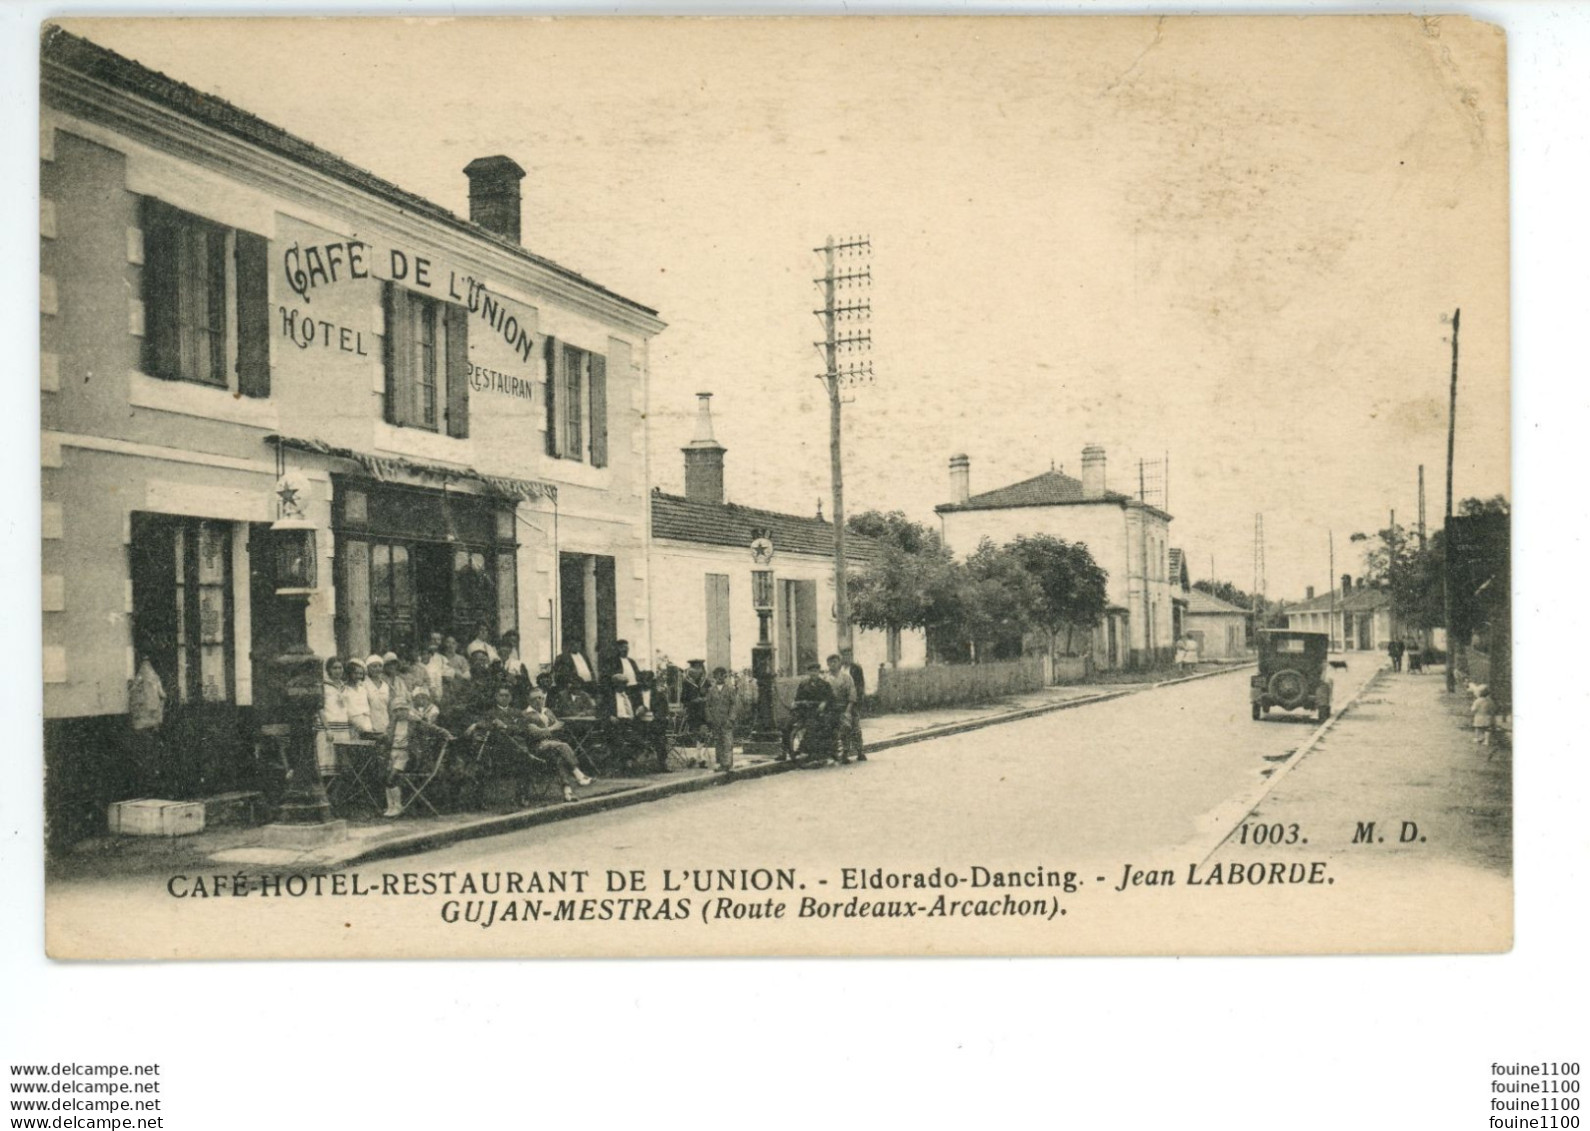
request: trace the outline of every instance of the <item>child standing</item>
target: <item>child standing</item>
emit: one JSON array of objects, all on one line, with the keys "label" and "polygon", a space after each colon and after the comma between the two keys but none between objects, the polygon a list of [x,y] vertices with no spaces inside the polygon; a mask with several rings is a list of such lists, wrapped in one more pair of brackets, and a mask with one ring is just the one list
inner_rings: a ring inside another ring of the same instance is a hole
[{"label": "child standing", "polygon": [[1478,687],[1472,710],[1472,724],[1474,731],[1474,740],[1477,744],[1489,746],[1491,742],[1491,733],[1494,721],[1494,702],[1491,698],[1488,686]]}]

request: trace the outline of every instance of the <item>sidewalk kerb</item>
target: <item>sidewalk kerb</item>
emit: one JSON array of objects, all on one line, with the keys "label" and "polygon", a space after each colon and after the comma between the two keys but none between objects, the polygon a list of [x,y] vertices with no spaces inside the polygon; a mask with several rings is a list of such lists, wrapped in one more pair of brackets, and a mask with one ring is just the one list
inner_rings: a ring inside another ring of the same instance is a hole
[{"label": "sidewalk kerb", "polygon": [[1307,756],[1322,742],[1324,738],[1360,701],[1366,693],[1376,684],[1387,669],[1382,666],[1374,669],[1357,689],[1347,703],[1317,727],[1289,759],[1266,779],[1237,816],[1208,849],[1197,853],[1200,868],[1219,850],[1242,823]]}]

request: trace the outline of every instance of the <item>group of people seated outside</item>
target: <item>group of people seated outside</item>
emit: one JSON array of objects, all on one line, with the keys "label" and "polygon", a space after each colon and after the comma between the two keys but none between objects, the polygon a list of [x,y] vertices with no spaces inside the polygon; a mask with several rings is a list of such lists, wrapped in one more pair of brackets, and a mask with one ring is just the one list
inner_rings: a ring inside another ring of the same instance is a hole
[{"label": "group of people seated outside", "polygon": [[600,746],[629,761],[654,759],[658,771],[668,769],[669,734],[666,696],[654,709],[652,675],[639,669],[620,640],[596,679],[583,656],[570,650],[534,678],[520,656],[518,634],[510,629],[494,645],[484,623],[461,654],[454,636],[431,632],[415,655],[402,647],[361,660],[333,656],[326,660],[316,735],[316,759],[322,775],[336,775],[351,756],[384,763],[384,817],[402,814],[404,776],[416,773],[443,776],[443,790],[453,804],[476,804],[481,782],[505,779],[515,784],[515,802],[524,803],[540,777],[555,774],[565,801],[576,801],[575,788],[590,785],[594,764],[582,765],[550,700],[571,719],[600,731]]}]

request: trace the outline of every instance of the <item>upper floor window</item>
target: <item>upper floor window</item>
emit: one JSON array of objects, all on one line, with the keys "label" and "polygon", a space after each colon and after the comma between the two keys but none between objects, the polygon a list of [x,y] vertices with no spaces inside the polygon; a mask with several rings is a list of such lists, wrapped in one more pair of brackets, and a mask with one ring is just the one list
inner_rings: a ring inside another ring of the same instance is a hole
[{"label": "upper floor window", "polygon": [[143,264],[142,285],[145,320],[143,368],[152,376],[229,388],[235,372],[238,392],[249,397],[268,397],[270,380],[269,348],[268,241],[258,235],[220,225],[147,196],[142,201]]},{"label": "upper floor window", "polygon": [[384,291],[384,356],[386,377],[385,418],[392,424],[441,431],[444,423],[447,436],[468,437],[469,362],[467,309],[386,283]]},{"label": "upper floor window", "polygon": [[590,462],[593,467],[606,467],[608,463],[607,379],[605,357],[547,337],[545,344],[547,372],[546,389],[546,432],[547,454],[559,458]]}]

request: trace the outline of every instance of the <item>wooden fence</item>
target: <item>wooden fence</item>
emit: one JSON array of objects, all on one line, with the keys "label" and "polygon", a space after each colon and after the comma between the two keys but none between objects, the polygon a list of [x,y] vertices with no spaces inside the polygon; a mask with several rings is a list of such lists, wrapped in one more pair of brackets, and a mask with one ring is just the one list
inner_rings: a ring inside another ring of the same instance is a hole
[{"label": "wooden fence", "polygon": [[1035,656],[1014,661],[979,664],[945,664],[908,668],[882,667],[879,672],[873,709],[879,713],[892,713],[980,703],[1013,694],[1037,690],[1045,686],[1044,658]]}]

